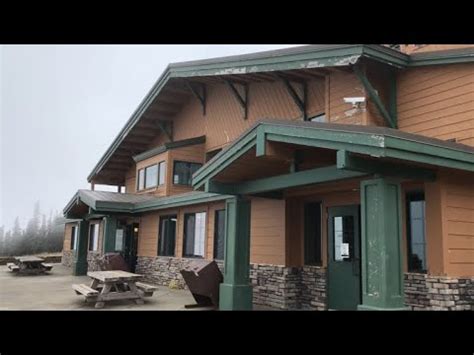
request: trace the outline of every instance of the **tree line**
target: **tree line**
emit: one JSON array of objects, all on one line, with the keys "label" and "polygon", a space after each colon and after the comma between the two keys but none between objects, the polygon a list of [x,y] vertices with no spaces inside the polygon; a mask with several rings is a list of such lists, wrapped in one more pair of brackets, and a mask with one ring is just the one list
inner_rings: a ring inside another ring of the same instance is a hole
[{"label": "tree line", "polygon": [[18,217],[16,217],[12,230],[5,230],[4,226],[0,226],[0,256],[9,256],[32,255],[40,253],[49,253],[62,251],[65,219],[61,214],[50,212],[48,219],[45,214],[41,213],[39,200],[34,205],[33,217],[27,223],[26,228],[22,229]]}]

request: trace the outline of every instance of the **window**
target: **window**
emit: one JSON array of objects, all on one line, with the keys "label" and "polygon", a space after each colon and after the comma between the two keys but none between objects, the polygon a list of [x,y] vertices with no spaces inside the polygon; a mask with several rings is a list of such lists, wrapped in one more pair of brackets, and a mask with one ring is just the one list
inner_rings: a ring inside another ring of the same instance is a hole
[{"label": "window", "polygon": [[172,216],[164,216],[160,217],[160,224],[158,246],[158,256],[175,256],[176,227],[177,219],[176,215]]},{"label": "window", "polygon": [[310,118],[309,117],[309,121],[314,122],[326,122],[326,117],[325,113],[321,113],[323,114],[319,114]]},{"label": "window", "polygon": [[191,185],[192,174],[200,168],[203,165],[199,163],[182,162],[180,161],[174,161],[173,182],[174,184],[187,185]]},{"label": "window", "polygon": [[77,246],[78,228],[77,226],[72,226],[71,233],[71,242],[70,249],[72,250],[76,250]]},{"label": "window", "polygon": [[151,188],[157,186],[158,178],[158,165],[156,164],[145,168],[145,189]]},{"label": "window", "polygon": [[188,257],[204,257],[205,238],[206,220],[206,212],[199,213],[185,214],[184,221],[184,247],[183,256]]},{"label": "window", "polygon": [[151,188],[156,187],[159,185],[163,185],[165,182],[166,167],[166,163],[167,162],[163,161],[158,164],[155,164],[138,170],[138,181],[137,186],[138,190],[142,190]]},{"label": "window", "polygon": [[321,203],[317,202],[306,204],[304,208],[304,261],[305,265],[321,265]]},{"label": "window", "polygon": [[116,230],[115,241],[115,251],[123,251],[124,232],[124,229],[118,229]]},{"label": "window", "polygon": [[220,260],[224,260],[225,240],[225,210],[217,210],[215,213],[214,239],[214,259]]},{"label": "window", "polygon": [[93,224],[90,224],[89,231],[89,251],[97,251],[98,249],[98,244],[99,228],[99,224],[97,223]]},{"label": "window", "polygon": [[145,171],[144,169],[140,169],[138,173],[138,190],[143,190],[145,185]]},{"label": "window", "polygon": [[163,161],[159,163],[159,179],[158,183],[159,185],[163,185],[165,183],[166,169],[166,163],[167,162]]},{"label": "window", "polygon": [[408,263],[408,270],[415,272],[426,272],[427,268],[426,257],[425,221],[425,201],[423,193],[410,193],[406,195],[407,207],[407,229]]}]

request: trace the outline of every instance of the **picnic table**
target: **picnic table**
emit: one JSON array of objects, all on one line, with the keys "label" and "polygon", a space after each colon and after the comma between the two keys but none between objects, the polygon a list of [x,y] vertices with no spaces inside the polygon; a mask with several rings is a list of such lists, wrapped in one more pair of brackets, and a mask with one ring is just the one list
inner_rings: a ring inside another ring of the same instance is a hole
[{"label": "picnic table", "polygon": [[136,304],[144,304],[143,298],[152,296],[157,287],[137,281],[143,277],[141,275],[119,270],[112,270],[110,271],[100,271],[88,272],[87,274],[92,280],[90,286],[83,284],[73,284],[72,287],[78,295],[84,295],[87,301],[91,301],[95,302],[95,308],[103,308],[106,301],[119,300],[134,300]]},{"label": "picnic table", "polygon": [[14,263],[8,263],[7,266],[11,272],[15,272],[21,274],[37,274],[44,273],[53,269],[51,264],[44,263],[44,259],[34,256],[22,256],[14,258]]}]

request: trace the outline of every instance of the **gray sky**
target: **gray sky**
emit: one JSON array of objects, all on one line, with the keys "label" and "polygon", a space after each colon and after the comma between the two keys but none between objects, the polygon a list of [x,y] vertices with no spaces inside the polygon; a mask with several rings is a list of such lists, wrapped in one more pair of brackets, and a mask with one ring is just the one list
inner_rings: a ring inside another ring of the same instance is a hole
[{"label": "gray sky", "polygon": [[168,63],[289,47],[284,45],[158,46],[98,46],[46,46],[0,46],[0,158],[0,224],[10,229],[17,215],[23,228],[32,214],[34,202],[39,200],[42,212],[48,214],[51,209],[60,211],[79,188],[89,188],[87,176],[143,98],[165,68]]}]

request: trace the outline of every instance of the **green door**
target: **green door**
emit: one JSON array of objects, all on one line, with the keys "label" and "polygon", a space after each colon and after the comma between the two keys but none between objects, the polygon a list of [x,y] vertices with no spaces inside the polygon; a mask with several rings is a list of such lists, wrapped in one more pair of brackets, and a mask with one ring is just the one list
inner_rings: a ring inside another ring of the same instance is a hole
[{"label": "green door", "polygon": [[361,301],[361,283],[360,260],[360,228],[359,205],[345,206],[328,208],[328,308],[338,310],[356,310]]}]

